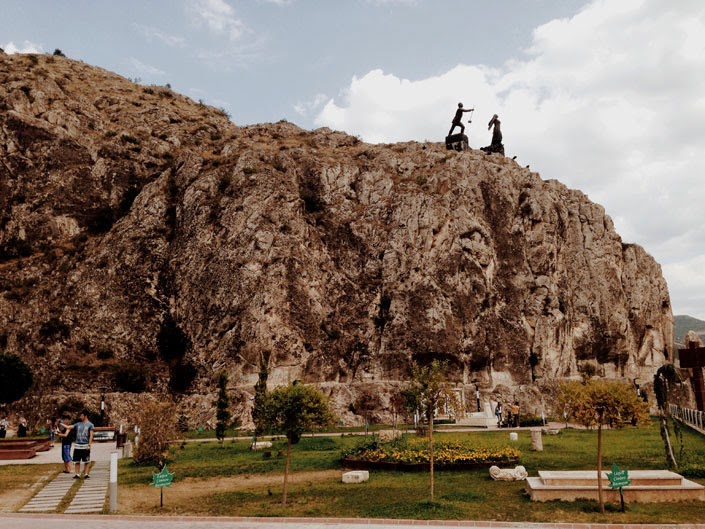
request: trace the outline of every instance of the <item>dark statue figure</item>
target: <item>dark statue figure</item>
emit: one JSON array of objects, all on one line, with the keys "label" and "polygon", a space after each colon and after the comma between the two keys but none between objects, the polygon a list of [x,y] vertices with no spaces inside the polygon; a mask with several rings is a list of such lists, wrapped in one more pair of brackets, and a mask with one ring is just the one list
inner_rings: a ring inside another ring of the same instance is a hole
[{"label": "dark statue figure", "polygon": [[456,110],[448,136],[452,135],[455,128],[457,126],[461,128],[460,134],[464,134],[465,126],[461,123],[463,113],[467,112],[471,112],[475,109],[463,109],[463,103],[459,101],[458,105],[458,109]]},{"label": "dark statue figure", "polygon": [[494,114],[488,125],[488,130],[493,128],[492,138],[490,146],[480,148],[487,154],[496,153],[505,154],[504,150],[504,146],[502,142],[501,123],[497,114]]}]

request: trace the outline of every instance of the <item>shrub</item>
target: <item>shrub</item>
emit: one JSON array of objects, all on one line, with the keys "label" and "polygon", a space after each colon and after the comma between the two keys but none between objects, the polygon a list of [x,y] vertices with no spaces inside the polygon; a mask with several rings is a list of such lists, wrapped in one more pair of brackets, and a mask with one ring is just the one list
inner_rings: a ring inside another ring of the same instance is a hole
[{"label": "shrub", "polygon": [[121,134],[121,140],[124,142],[134,144],[139,144],[139,140],[135,137],[131,135],[127,134],[123,134],[122,136]]},{"label": "shrub", "polygon": [[140,429],[139,442],[135,451],[133,461],[138,464],[157,464],[167,459],[168,455],[169,442],[176,438],[175,426],[176,422],[176,410],[173,403],[148,403],[143,409],[137,420]]},{"label": "shrub", "polygon": [[681,474],[686,478],[705,479],[705,464],[687,464],[679,468]]},{"label": "shrub", "polygon": [[54,50],[53,54],[54,56],[58,56],[65,57],[65,54],[58,48]]},{"label": "shrub", "polygon": [[[374,442],[365,444],[343,453],[343,457],[375,462],[410,464],[429,463],[429,446],[426,439],[414,439],[410,441],[398,440],[386,443]],[[513,447],[479,447],[466,442],[434,442],[434,461],[438,465],[473,464],[495,462],[510,462],[518,460],[520,454],[519,450]]]}]

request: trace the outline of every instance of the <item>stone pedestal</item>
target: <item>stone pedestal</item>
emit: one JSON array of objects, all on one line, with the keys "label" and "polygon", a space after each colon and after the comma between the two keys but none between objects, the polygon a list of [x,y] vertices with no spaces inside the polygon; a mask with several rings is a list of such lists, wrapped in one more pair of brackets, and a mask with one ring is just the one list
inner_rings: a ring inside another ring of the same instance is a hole
[{"label": "stone pedestal", "polygon": [[359,470],[355,471],[351,471],[343,473],[342,478],[342,483],[360,483],[365,482],[369,480],[369,471],[363,470]]},{"label": "stone pedestal", "polygon": [[[628,477],[632,484],[622,489],[625,501],[643,503],[677,501],[705,501],[705,487],[697,483],[690,481],[675,473],[663,470],[629,470]],[[597,473],[594,469],[589,471],[538,471],[539,476],[527,478],[527,490],[532,501],[575,501],[581,499],[598,500]],[[610,489],[607,471],[602,472],[602,485],[605,501],[612,502],[620,502],[619,491]]]},{"label": "stone pedestal", "polygon": [[469,149],[468,137],[464,134],[454,134],[452,135],[446,136],[445,141],[447,151],[448,150],[464,151]]}]

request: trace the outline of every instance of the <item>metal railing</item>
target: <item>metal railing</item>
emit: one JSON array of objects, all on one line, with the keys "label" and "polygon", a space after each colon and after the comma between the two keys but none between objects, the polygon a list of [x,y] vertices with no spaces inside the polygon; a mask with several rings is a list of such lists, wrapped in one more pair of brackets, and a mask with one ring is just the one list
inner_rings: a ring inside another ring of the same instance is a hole
[{"label": "metal railing", "polygon": [[683,408],[673,404],[669,404],[669,411],[672,417],[690,426],[701,433],[705,434],[705,412],[688,408]]}]

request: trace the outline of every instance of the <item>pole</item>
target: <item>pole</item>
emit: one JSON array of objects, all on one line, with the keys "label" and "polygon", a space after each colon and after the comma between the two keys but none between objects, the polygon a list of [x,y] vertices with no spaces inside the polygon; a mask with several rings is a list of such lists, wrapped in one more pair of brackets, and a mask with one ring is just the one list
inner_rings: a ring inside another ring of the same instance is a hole
[{"label": "pole", "polygon": [[113,513],[117,512],[118,508],[117,495],[117,486],[118,464],[118,454],[116,451],[112,451],[110,457],[110,469],[109,473],[110,479],[109,488],[110,508],[110,512]]}]

